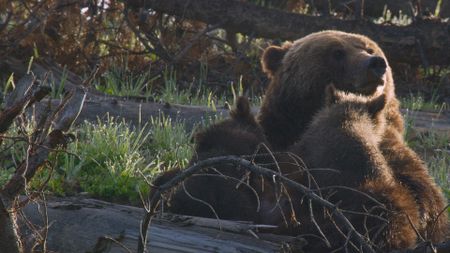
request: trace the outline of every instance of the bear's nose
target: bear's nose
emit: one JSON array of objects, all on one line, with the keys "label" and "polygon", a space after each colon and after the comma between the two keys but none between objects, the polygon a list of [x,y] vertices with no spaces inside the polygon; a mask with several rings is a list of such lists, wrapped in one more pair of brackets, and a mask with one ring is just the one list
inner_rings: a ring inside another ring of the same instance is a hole
[{"label": "bear's nose", "polygon": [[386,62],[383,57],[374,56],[369,59],[368,68],[371,73],[372,74],[377,78],[383,78],[381,77],[385,74],[387,66]]}]

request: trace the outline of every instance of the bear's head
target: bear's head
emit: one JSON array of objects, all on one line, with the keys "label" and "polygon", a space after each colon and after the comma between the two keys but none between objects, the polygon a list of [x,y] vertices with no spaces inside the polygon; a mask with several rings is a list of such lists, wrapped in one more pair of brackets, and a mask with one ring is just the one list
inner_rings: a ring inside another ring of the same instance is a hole
[{"label": "bear's head", "polygon": [[398,108],[398,101],[395,96],[394,87],[391,70],[383,52],[375,42],[365,36],[337,31],[322,31],[304,37],[291,43],[287,43],[282,46],[271,46],[266,49],[261,59],[263,69],[271,80],[262,105],[258,118],[268,140],[274,149],[279,150],[285,149],[299,139],[315,114],[322,108],[325,102],[325,87],[332,82],[338,90],[368,97],[377,97],[384,93],[387,102],[386,117],[389,121],[399,132],[403,131],[403,121]]},{"label": "bear's head", "polygon": [[[284,87],[280,88],[290,94],[295,94],[304,93],[312,89],[316,90],[321,89],[323,91],[327,84],[333,83],[337,89],[365,95],[372,95],[379,89],[383,88],[391,74],[390,69],[383,52],[375,42],[364,36],[336,31],[324,31],[309,35],[292,43],[285,44],[281,47],[275,46],[271,46],[266,49],[263,55],[262,60],[263,70],[269,77],[279,79],[279,83]],[[292,92],[299,89],[299,93]]]}]

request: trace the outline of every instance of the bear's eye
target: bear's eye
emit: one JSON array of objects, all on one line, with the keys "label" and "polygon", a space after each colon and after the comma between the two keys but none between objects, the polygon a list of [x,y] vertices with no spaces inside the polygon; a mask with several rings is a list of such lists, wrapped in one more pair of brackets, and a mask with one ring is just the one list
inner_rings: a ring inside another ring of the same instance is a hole
[{"label": "bear's eye", "polygon": [[339,61],[344,59],[345,55],[345,51],[341,49],[336,49],[335,51],[334,49],[333,55],[334,59]]},{"label": "bear's eye", "polygon": [[365,50],[367,51],[366,52],[371,55],[374,54],[374,50],[370,48],[369,48]]}]

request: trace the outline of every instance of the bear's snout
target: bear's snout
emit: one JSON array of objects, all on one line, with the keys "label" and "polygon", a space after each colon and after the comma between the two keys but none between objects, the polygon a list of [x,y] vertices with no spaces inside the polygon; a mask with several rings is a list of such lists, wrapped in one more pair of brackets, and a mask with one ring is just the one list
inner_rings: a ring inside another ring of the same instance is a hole
[{"label": "bear's snout", "polygon": [[369,81],[373,80],[376,81],[382,79],[383,76],[386,72],[387,66],[386,61],[381,57],[377,56],[373,56],[368,59],[368,75]]}]

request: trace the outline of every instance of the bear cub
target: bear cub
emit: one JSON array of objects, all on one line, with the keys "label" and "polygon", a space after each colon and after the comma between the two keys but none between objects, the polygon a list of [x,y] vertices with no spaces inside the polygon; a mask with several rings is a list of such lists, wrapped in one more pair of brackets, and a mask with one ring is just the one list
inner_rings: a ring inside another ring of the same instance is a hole
[{"label": "bear cub", "polygon": [[[358,232],[372,242],[374,247],[383,252],[388,250],[410,248],[416,244],[417,236],[411,223],[415,226],[419,224],[418,211],[414,198],[405,187],[396,181],[391,170],[378,147],[382,139],[383,133],[386,126],[385,115],[386,98],[384,94],[374,98],[351,94],[336,90],[332,84],[325,89],[325,106],[314,117],[300,141],[294,144],[288,151],[302,159],[309,173],[292,173],[299,168],[294,166],[290,158],[280,161],[284,173],[293,175],[292,179],[317,191],[329,201],[339,206],[343,212]],[[327,247],[322,240],[311,238],[306,249],[310,252],[329,252],[344,245],[348,232],[336,223],[331,210],[326,210],[313,202],[311,215],[308,201],[302,201],[302,195],[290,189],[289,194],[294,206],[294,216],[299,221],[299,225],[287,229],[291,234],[313,234],[320,238],[320,234],[310,217],[313,216],[331,244],[331,249]],[[359,245],[355,238],[349,239],[357,248],[352,248],[351,243],[343,252],[358,252]]]},{"label": "bear cub", "polygon": [[[166,209],[173,213],[195,216],[233,220],[256,220],[258,209],[258,194],[254,188],[260,188],[253,185],[256,181],[251,174],[245,170],[229,164],[222,164],[211,168],[207,168],[185,180],[169,197]],[[251,111],[250,103],[247,98],[242,96],[237,98],[234,108],[230,112],[230,118],[212,125],[205,129],[198,131],[194,136],[195,152],[190,162],[190,166],[198,161],[204,160],[208,158],[226,155],[251,156],[256,152],[259,146],[263,143],[267,144],[263,132]],[[157,186],[166,182],[175,176],[179,170],[172,170],[164,173],[153,182]],[[255,157],[255,162],[259,159]]]}]

